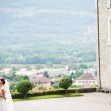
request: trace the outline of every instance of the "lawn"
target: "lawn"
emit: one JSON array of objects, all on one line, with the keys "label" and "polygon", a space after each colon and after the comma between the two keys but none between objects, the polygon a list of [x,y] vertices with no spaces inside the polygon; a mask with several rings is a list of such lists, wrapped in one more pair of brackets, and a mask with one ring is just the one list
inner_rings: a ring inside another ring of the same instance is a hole
[{"label": "lawn", "polygon": [[86,62],[82,64],[86,64],[87,66],[91,66],[92,65],[93,66],[97,63],[95,62]]},{"label": "lawn", "polygon": [[32,97],[28,97],[25,99],[13,99],[14,102],[19,101],[33,100],[44,99],[54,98],[58,98],[71,97],[78,97],[83,96],[83,94],[77,93],[70,93],[66,96],[67,95],[59,95],[61,94],[57,95],[52,95],[38,96]]}]

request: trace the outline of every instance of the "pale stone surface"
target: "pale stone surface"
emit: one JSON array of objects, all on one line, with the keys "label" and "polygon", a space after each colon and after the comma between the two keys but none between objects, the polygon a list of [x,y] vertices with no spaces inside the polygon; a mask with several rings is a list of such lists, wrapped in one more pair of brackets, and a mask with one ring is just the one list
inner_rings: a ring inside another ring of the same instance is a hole
[{"label": "pale stone surface", "polygon": [[50,99],[46,99],[27,101],[16,102],[14,103],[15,107],[15,111],[111,111],[111,105],[110,107],[111,99],[111,94],[97,93],[87,93],[89,94],[84,94],[84,96],[82,97],[78,97],[62,98]]},{"label": "pale stone surface", "polygon": [[[98,48],[98,39],[99,41],[100,52],[100,67],[101,81],[101,85],[103,88],[107,88],[111,89],[111,45],[107,44],[110,42],[111,42],[109,39],[110,38],[111,40],[111,36],[109,37],[108,38],[108,33],[110,33],[111,33],[110,31],[108,32],[109,28],[108,30],[108,25],[109,19],[111,16],[111,8],[108,8],[107,6],[108,0],[97,0],[99,1],[99,40],[98,38],[97,36],[97,66],[98,66],[97,68],[99,69],[99,63]],[[99,70],[98,71],[99,74]]]}]

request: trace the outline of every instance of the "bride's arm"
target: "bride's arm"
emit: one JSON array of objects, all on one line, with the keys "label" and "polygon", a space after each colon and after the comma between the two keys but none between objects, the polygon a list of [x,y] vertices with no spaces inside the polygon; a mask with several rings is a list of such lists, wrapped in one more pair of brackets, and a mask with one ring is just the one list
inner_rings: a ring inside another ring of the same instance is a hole
[{"label": "bride's arm", "polygon": [[0,94],[0,97],[4,98],[5,99],[6,99],[5,94],[5,90],[3,89],[1,90],[2,94],[1,96]]}]

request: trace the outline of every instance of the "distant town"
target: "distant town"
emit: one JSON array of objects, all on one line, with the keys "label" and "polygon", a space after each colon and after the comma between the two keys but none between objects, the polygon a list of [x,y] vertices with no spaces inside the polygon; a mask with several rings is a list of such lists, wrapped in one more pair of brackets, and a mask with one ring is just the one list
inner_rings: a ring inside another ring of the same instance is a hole
[{"label": "distant town", "polygon": [[73,82],[73,86],[72,84],[71,88],[91,87],[95,87],[99,84],[97,82],[96,71],[96,66],[88,67],[82,67],[85,65],[81,65],[82,68],[76,69],[70,69],[73,67],[67,66],[59,68],[42,68],[38,69],[32,68],[27,67],[18,69],[14,68],[4,68],[0,70],[0,72],[1,76],[9,80],[10,84],[10,89],[11,91],[15,91],[16,89],[16,84],[21,80],[27,79],[31,82],[33,86],[33,90],[48,90],[52,89],[59,88],[59,82],[63,77],[67,76],[71,78]]}]

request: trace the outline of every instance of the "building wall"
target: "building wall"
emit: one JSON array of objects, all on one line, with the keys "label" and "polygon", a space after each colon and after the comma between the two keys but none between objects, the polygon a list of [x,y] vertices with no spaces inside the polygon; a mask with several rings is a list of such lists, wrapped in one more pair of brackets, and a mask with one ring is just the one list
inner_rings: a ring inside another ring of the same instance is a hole
[{"label": "building wall", "polygon": [[[98,32],[99,34],[99,38],[98,40],[98,36],[97,37],[97,59],[98,73],[98,77],[100,72],[100,77],[101,87],[104,88],[111,88],[111,64],[110,57],[111,53],[110,49],[111,50],[109,45],[108,44],[108,20],[111,15],[111,10],[108,9],[107,4],[107,0],[98,0],[99,6],[98,4],[99,8],[99,14],[97,10],[97,14],[99,15],[99,18],[97,16],[97,26],[98,24],[99,22],[99,29],[97,32],[97,35],[98,35]],[[100,62],[100,66],[99,68],[99,64]],[[99,73],[99,69],[100,67],[100,71]],[[98,23],[98,18],[99,20],[99,21]],[[99,55],[100,53],[100,57]]]},{"label": "building wall", "polygon": [[97,82],[97,80],[75,80],[74,84],[73,85],[88,86],[91,86],[99,84]]}]

